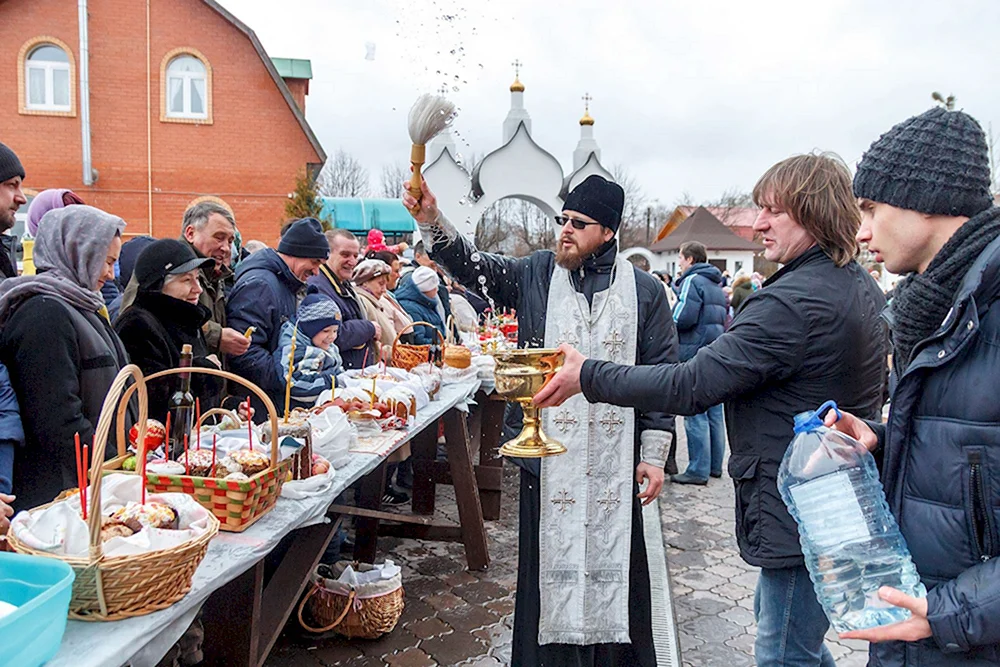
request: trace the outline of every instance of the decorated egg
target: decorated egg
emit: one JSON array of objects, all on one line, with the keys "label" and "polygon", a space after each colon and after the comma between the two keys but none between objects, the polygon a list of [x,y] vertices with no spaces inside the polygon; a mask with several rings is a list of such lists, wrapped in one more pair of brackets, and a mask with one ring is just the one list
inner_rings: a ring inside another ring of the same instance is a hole
[{"label": "decorated egg", "polygon": [[[165,426],[159,421],[152,419],[147,419],[147,428],[145,442],[146,451],[152,451],[164,444],[166,437]],[[137,425],[133,425],[129,431],[129,442],[137,449],[138,430]]]}]

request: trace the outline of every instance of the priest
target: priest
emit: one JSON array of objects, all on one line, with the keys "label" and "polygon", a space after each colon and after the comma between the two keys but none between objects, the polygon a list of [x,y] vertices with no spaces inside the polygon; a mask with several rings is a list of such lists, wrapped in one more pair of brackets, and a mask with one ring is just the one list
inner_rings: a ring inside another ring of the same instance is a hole
[{"label": "priest", "polygon": [[[544,429],[568,448],[567,454],[543,459],[514,459],[521,468],[519,554],[512,663],[515,667],[612,666],[654,667],[658,664],[652,626],[653,600],[668,593],[662,586],[651,587],[651,567],[654,581],[665,581],[665,558],[647,560],[646,534],[660,541],[656,553],[663,554],[658,512],[644,532],[642,505],[653,502],[661,490],[673,416],[586,402],[581,396],[557,409],[543,412]],[[593,174],[568,194],[561,215],[554,216],[558,231],[556,251],[543,250],[519,259],[479,252],[437,209],[436,200],[424,182],[420,202],[404,191],[403,203],[414,215],[433,260],[445,266],[460,283],[476,288],[494,307],[517,310],[520,346],[553,348],[564,342],[587,351],[588,355],[626,365],[671,362],[677,359],[677,335],[663,289],[655,278],[618,256],[617,239],[625,196],[620,186]]]}]

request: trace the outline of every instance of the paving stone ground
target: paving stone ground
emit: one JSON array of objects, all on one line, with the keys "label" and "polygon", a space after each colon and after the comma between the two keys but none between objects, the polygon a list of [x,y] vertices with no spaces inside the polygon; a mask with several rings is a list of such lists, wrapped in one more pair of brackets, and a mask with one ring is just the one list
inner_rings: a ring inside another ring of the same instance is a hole
[{"label": "paving stone ground", "polygon": [[[379,552],[402,566],[406,605],[401,619],[394,632],[377,640],[348,640],[331,633],[317,636],[306,633],[292,619],[266,663],[267,667],[347,667],[502,666],[510,663],[517,556],[518,475],[516,467],[507,464],[504,475],[504,500],[500,521],[487,523],[491,565],[487,572],[467,572],[463,549],[459,544],[386,538],[379,539]],[[726,475],[721,479],[711,479],[706,487],[665,484],[661,499],[678,634],[684,667],[734,667],[753,664],[754,623],[752,605],[758,571],[741,560],[735,543],[732,481]],[[839,667],[861,667],[867,663],[867,643],[839,639],[831,632],[826,641]],[[457,523],[457,511],[451,487],[438,487],[438,517]],[[679,464],[682,470],[687,459],[683,428],[679,423]]]}]

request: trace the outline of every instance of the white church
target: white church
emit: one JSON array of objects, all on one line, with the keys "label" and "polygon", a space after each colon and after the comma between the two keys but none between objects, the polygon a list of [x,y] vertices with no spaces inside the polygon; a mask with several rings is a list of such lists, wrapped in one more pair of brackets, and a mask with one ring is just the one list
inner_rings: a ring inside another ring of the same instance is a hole
[{"label": "white church", "polygon": [[525,88],[517,74],[510,88],[511,105],[503,125],[503,145],[485,156],[471,174],[458,162],[454,139],[448,129],[428,145],[427,165],[423,173],[429,185],[437,196],[439,208],[463,234],[473,236],[478,222],[489,208],[502,199],[517,198],[533,203],[547,216],[556,216],[562,209],[562,203],[570,190],[593,173],[613,181],[612,175],[600,162],[601,152],[594,137],[594,120],[589,113],[589,95],[584,97],[585,111],[579,122],[580,139],[573,155],[573,171],[566,175],[558,159],[537,144],[531,134],[531,120],[524,103]]}]

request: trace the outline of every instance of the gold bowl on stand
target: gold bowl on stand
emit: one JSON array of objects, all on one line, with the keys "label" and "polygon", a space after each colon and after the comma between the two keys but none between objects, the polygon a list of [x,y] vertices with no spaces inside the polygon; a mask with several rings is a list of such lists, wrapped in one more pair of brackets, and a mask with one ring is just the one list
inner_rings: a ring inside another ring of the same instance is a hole
[{"label": "gold bowl on stand", "polygon": [[495,354],[496,365],[494,373],[497,393],[508,401],[520,403],[523,413],[523,428],[519,434],[500,448],[500,455],[515,457],[538,458],[561,454],[567,451],[564,446],[543,431],[540,419],[540,409],[532,405],[532,399],[561,368],[564,360],[564,354],[555,349],[531,348],[499,352]]}]

